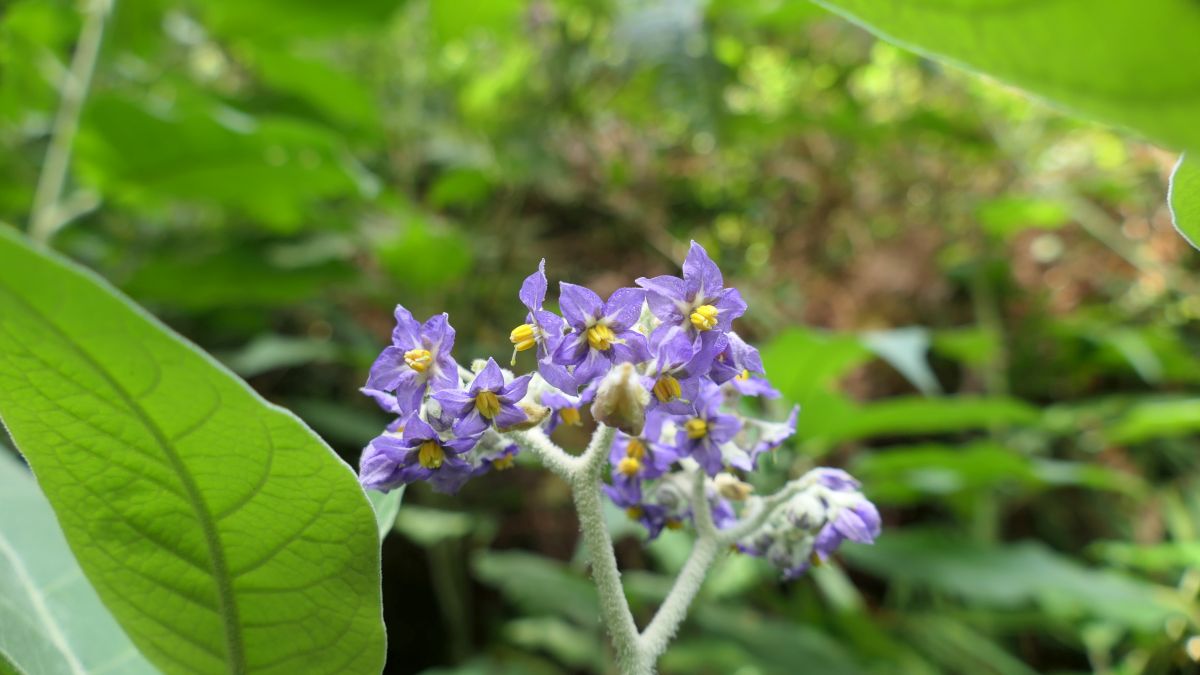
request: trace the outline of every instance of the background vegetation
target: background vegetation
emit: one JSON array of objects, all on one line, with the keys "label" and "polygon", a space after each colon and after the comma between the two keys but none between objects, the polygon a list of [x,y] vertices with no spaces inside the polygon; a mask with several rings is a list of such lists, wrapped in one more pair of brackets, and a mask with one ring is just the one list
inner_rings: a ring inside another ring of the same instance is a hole
[{"label": "background vegetation", "polygon": [[[1197,276],[1193,253],[1171,229],[1163,195],[1173,157],[1104,128],[1069,119],[1004,88],[903,52],[808,3],[767,0],[671,0],[653,3],[553,0],[196,1],[140,0],[115,5],[79,131],[55,247],[94,269],[309,423],[350,461],[386,421],[355,391],[390,329],[392,305],[401,301],[419,315],[450,310],[463,358],[507,354],[507,332],[523,315],[515,288],[544,256],[551,276],[607,290],[673,268],[691,237],[706,244],[751,303],[739,330],[764,346],[768,372],[787,399],[804,405],[797,440],[778,452],[774,473],[827,463],[853,471],[884,510],[886,530],[876,547],[848,547],[842,561],[786,586],[761,562],[731,556],[720,568],[662,667],[670,673],[861,673],[1180,673],[1200,658],[1200,469],[1193,436],[1200,427]],[[390,673],[605,672],[595,597],[576,554],[577,532],[566,489],[545,472],[519,468],[474,482],[455,500],[413,488],[383,549]],[[0,220],[25,227],[81,14],[72,1],[13,0],[0,12]],[[686,534],[669,533],[649,547],[614,513],[630,596],[650,609],[686,553]]]}]

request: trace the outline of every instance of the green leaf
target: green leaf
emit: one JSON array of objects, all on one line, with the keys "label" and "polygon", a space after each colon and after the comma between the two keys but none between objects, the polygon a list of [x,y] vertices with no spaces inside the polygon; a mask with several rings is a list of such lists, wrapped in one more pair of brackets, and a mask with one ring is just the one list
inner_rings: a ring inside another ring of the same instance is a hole
[{"label": "green leaf", "polygon": [[366,493],[375,511],[380,540],[383,540],[395,525],[406,486],[402,486],[387,493],[371,490]]},{"label": "green leaf", "polygon": [[1008,238],[1028,228],[1056,229],[1066,224],[1070,218],[1069,208],[1061,202],[1052,199],[1028,197],[1006,197],[986,202],[979,207],[977,215],[981,225],[989,232],[997,237]]},{"label": "green leaf", "polygon": [[1135,444],[1158,438],[1171,438],[1191,435],[1200,429],[1200,399],[1190,399],[1143,402],[1130,409],[1128,413],[1116,421],[1106,434],[1111,442],[1121,444]]},{"label": "green leaf", "polygon": [[1168,200],[1174,226],[1179,232],[1193,247],[1200,248],[1200,170],[1195,161],[1188,161],[1187,156],[1182,154],[1171,175]]},{"label": "green leaf", "polygon": [[1030,458],[996,443],[985,441],[961,446],[930,444],[893,448],[861,456],[851,472],[863,482],[873,501],[892,504],[904,504],[917,502],[926,497],[943,497],[1009,486],[1031,489],[1065,485],[1132,492],[1142,485],[1136,477],[1092,464]]},{"label": "green leaf", "polygon": [[919,327],[906,327],[889,330],[871,331],[862,334],[862,343],[878,356],[889,363],[923,394],[931,396],[941,393],[941,386],[928,361],[927,355],[931,344],[930,331]]},{"label": "green leaf", "polygon": [[1189,65],[1200,62],[1200,5],[1190,0],[1059,0],[1048,2],[1025,0],[922,0],[918,2],[879,2],[875,0],[814,0],[828,8],[909,49],[996,77],[1084,116],[1135,130],[1160,143],[1184,149],[1200,148],[1200,127],[1194,123],[1200,113],[1200,70]]},{"label": "green leaf", "polygon": [[102,280],[56,257],[38,252],[5,229],[0,236],[0,413],[15,443],[31,464],[88,579],[141,652],[167,672],[288,673],[379,673],[384,657],[378,533],[370,506],[350,469],[292,414],[268,404],[214,361],[108,288]]},{"label": "green leaf", "polygon": [[599,601],[590,582],[561,562],[528,553],[514,551],[504,552],[480,551],[472,561],[476,577],[481,581],[500,590],[508,599],[530,614],[554,614],[571,619],[582,626],[599,625]]},{"label": "green leaf", "polygon": [[545,651],[573,669],[586,669],[591,672],[604,672],[606,662],[603,642],[599,640],[594,630],[584,630],[556,617],[528,617],[510,621],[504,626],[503,633],[508,641],[525,649],[533,651]]},{"label": "green leaf", "polygon": [[974,397],[963,396],[954,398],[897,397],[858,407],[845,405],[829,408],[818,418],[806,417],[799,430],[802,436],[809,438],[820,438],[830,443],[884,436],[907,436],[951,433],[988,428],[1003,425],[1032,425],[1039,420],[1037,409],[1017,399],[1006,397]]},{"label": "green leaf", "polygon": [[135,674],[157,672],[141,655],[113,619],[83,575],[64,538],[49,504],[26,469],[5,450],[0,451],[0,566],[0,673],[4,672],[4,655],[27,672],[48,675],[108,672]]},{"label": "green leaf", "polygon": [[983,545],[935,531],[888,532],[872,546],[848,546],[843,553],[854,565],[895,582],[910,583],[937,590],[962,598],[973,605],[1012,610],[1034,604],[1049,616],[1064,620],[1076,620],[1081,617],[1105,620],[1130,628],[1148,632],[1160,630],[1164,622],[1174,616],[1188,614],[1188,605],[1174,590],[1111,571],[1090,569],[1033,541],[1003,546]]}]

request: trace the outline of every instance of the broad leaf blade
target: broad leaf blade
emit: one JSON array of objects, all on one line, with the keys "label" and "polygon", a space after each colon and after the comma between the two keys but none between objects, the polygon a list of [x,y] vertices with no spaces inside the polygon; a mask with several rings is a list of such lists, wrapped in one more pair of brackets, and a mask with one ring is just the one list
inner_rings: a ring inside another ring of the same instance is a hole
[{"label": "broad leaf blade", "polygon": [[1200,127],[1194,123],[1200,113],[1200,70],[1193,66],[1200,61],[1200,5],[1192,0],[1060,0],[1048,3],[1028,0],[922,0],[918,2],[881,2],[877,0],[815,0],[819,3],[912,50],[938,57],[1003,80],[1088,117],[1135,130],[1160,143],[1185,149],[1200,149]]},{"label": "broad leaf blade", "polygon": [[33,468],[84,571],[107,606],[145,656],[168,672],[231,673],[378,673],[384,661],[378,535],[370,506],[349,468],[294,416],[266,403],[235,377],[90,275],[54,257],[38,253],[7,230],[0,234],[0,416]]},{"label": "broad leaf blade", "polygon": [[81,673],[118,673],[134,675],[157,672],[141,655],[117,625],[83,575],[60,530],[49,504],[26,469],[4,450],[0,451],[0,568],[0,673],[24,671],[41,675],[77,675]]}]

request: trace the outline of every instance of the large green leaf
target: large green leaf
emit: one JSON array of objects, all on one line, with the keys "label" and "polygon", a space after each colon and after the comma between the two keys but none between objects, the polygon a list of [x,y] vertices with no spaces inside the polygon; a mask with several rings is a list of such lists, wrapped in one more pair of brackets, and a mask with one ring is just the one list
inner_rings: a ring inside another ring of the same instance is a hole
[{"label": "large green leaf", "polygon": [[384,658],[378,535],[372,509],[349,468],[294,416],[266,403],[240,381],[85,271],[29,247],[8,229],[0,235],[0,415],[37,476],[88,579],[143,654],[168,672],[225,673],[378,673]]},{"label": "large green leaf", "polygon": [[61,533],[50,506],[25,468],[5,450],[0,448],[0,562],[0,673],[5,672],[4,654],[14,662],[9,667],[40,675],[65,675],[119,673],[132,675],[157,672],[141,655],[117,625],[85,578]]},{"label": "large green leaf", "polygon": [[1190,0],[927,0],[903,2],[870,0],[815,0],[821,4],[908,48],[999,78],[1085,116],[1135,130],[1160,143],[1184,149],[1200,149],[1200,127],[1195,122],[1200,115],[1200,70],[1193,65],[1200,62],[1200,4]]}]

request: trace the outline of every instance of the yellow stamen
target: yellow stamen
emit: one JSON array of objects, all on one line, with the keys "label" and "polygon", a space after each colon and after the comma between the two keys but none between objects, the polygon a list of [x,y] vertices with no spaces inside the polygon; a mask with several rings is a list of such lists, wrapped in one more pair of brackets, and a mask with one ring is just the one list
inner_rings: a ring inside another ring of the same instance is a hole
[{"label": "yellow stamen", "polygon": [[706,420],[699,418],[691,418],[683,425],[688,438],[695,440],[705,437],[708,432],[708,426]]},{"label": "yellow stamen", "polygon": [[413,349],[405,352],[404,357],[406,364],[416,372],[424,372],[431,364],[433,360],[431,352],[425,349]]},{"label": "yellow stamen", "polygon": [[617,468],[618,472],[626,476],[634,476],[640,471],[641,465],[638,459],[631,457],[624,457],[619,463]]},{"label": "yellow stamen", "polygon": [[643,459],[646,454],[646,449],[644,444],[638,439],[632,438],[627,445],[626,452],[627,457],[633,458],[639,460]]},{"label": "yellow stamen", "polygon": [[441,445],[437,441],[431,440],[427,440],[419,446],[418,457],[420,465],[427,469],[438,469],[443,463],[445,455]]},{"label": "yellow stamen", "polygon": [[719,311],[717,308],[711,305],[701,305],[695,309],[689,318],[693,326],[702,331],[712,330],[717,324],[717,318]]},{"label": "yellow stamen", "polygon": [[512,330],[510,334],[510,340],[514,345],[517,352],[525,351],[534,347],[537,342],[537,328],[530,324],[521,324]]},{"label": "yellow stamen", "polygon": [[679,530],[683,528],[683,524],[681,520],[672,518],[667,520],[665,524],[668,529],[673,530]]},{"label": "yellow stamen", "polygon": [[644,513],[642,508],[637,506],[635,506],[626,508],[626,513],[629,518],[635,520],[640,518]]},{"label": "yellow stamen", "polygon": [[810,555],[809,560],[812,566],[816,567],[822,565],[823,562],[817,552],[813,551]]},{"label": "yellow stamen", "polygon": [[594,349],[603,351],[609,349],[616,340],[615,334],[609,326],[602,324],[595,324],[587,329],[586,334],[587,340],[590,346]]},{"label": "yellow stamen", "polygon": [[494,460],[492,463],[493,468],[499,471],[510,469],[515,465],[515,455],[507,455]]},{"label": "yellow stamen", "polygon": [[653,391],[657,399],[662,403],[667,403],[673,401],[681,396],[681,387],[678,379],[671,375],[664,375],[656,381]]},{"label": "yellow stamen", "polygon": [[579,410],[575,408],[564,408],[559,411],[562,423],[575,426],[578,426],[582,424],[581,417]]},{"label": "yellow stamen", "polygon": [[488,391],[480,391],[475,398],[475,406],[482,416],[488,419],[494,419],[500,410],[500,403],[495,393]]},{"label": "yellow stamen", "polygon": [[750,372],[746,369],[744,369],[734,378],[740,381],[747,381],[750,377]]}]

